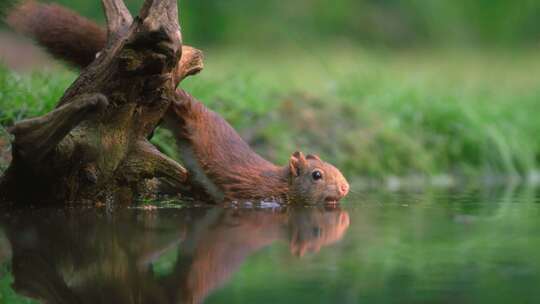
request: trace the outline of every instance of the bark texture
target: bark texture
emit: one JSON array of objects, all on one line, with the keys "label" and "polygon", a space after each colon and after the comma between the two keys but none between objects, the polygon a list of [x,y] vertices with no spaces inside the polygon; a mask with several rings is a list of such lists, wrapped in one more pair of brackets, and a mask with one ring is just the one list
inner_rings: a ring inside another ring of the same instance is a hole
[{"label": "bark texture", "polygon": [[200,51],[182,45],[176,0],[146,0],[138,16],[133,19],[122,0],[102,0],[107,20],[107,43],[93,62],[83,70],[78,78],[66,91],[53,111],[43,116],[21,121],[8,130],[14,135],[13,150],[13,161],[0,182],[0,191],[5,197],[17,200],[32,201],[71,202],[121,199],[131,201],[141,190],[141,180],[152,178],[163,178],[180,190],[186,186],[187,172],[183,167],[157,150],[148,139],[168,108],[176,93],[175,88],[183,78],[202,70],[202,55]]}]

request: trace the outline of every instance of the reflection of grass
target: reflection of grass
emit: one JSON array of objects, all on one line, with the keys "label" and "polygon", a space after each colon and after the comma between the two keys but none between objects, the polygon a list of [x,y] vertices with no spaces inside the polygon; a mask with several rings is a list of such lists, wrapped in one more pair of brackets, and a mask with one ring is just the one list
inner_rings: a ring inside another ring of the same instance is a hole
[{"label": "reflection of grass", "polygon": [[[463,303],[483,303],[534,302],[538,295],[534,286],[538,284],[540,264],[536,258],[540,252],[539,226],[537,219],[538,209],[534,201],[534,191],[526,191],[491,194],[491,197],[457,197],[441,198],[425,196],[407,207],[401,206],[399,201],[388,202],[385,216],[373,217],[369,228],[365,226],[349,232],[353,244],[364,244],[346,252],[357,259],[341,259],[338,263],[340,269],[349,271],[348,275],[357,278],[357,287],[363,297],[379,297],[386,294],[416,290],[417,294],[432,297],[429,293],[431,287],[443,286],[450,292],[460,290]],[[364,210],[366,214],[362,218],[368,219],[375,211]],[[377,289],[374,282],[387,282]],[[435,302],[445,302],[443,298],[430,299]],[[445,296],[445,292],[440,292],[438,297]],[[412,293],[403,297],[415,297]],[[344,280],[341,284],[352,285]]]},{"label": "reflection of grass", "polygon": [[[336,164],[348,174],[373,176],[450,173],[454,172],[470,175],[489,173],[522,174],[537,166],[540,159],[540,124],[536,118],[540,113],[540,80],[533,76],[540,72],[540,61],[534,54],[518,53],[508,55],[476,52],[421,52],[394,54],[376,53],[353,49],[312,51],[304,49],[291,49],[286,52],[241,54],[228,50],[210,50],[207,55],[207,69],[200,75],[185,82],[185,88],[226,117],[260,153],[283,164],[293,150],[300,149],[318,153]],[[0,74],[0,86],[3,90],[0,100],[0,122],[7,124],[22,118],[42,113],[52,107],[74,75],[66,72],[40,73],[29,76],[18,76],[3,70]],[[170,135],[158,131],[154,140],[168,154],[176,154]]]},{"label": "reflection of grass", "polygon": [[351,216],[351,225],[342,241],[327,248],[322,248],[319,254],[306,256],[302,260],[289,256],[283,246],[275,246],[250,257],[226,287],[212,295],[206,303],[273,303],[281,293],[291,303],[535,303],[539,297],[537,286],[540,279],[540,262],[537,258],[540,253],[540,226],[538,220],[539,208],[534,202],[535,193],[531,188],[521,191],[502,193],[496,190],[476,195],[454,196],[448,193],[392,195],[376,195],[347,205]]},{"label": "reflection of grass", "polygon": [[37,303],[37,302],[28,298],[19,295],[15,293],[11,286],[13,282],[13,278],[11,274],[10,268],[6,265],[0,265],[0,303],[13,304],[24,304]]}]

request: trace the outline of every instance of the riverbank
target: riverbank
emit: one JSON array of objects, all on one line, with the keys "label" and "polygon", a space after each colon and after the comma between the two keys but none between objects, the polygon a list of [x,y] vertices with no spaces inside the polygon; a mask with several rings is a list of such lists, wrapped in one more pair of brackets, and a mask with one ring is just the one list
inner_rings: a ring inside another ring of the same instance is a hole
[{"label": "riverbank", "polygon": [[[540,72],[540,57],[533,51],[511,52],[453,50],[390,53],[343,47],[339,49],[314,50],[301,48],[270,52],[255,52],[224,49],[206,51],[206,67],[202,74],[186,81],[185,88],[231,122],[259,153],[279,163],[286,162],[290,153],[296,149],[317,153],[338,166],[349,176],[358,176],[381,180],[402,176],[424,176],[431,179],[440,176],[526,176],[540,165],[540,121],[536,118],[540,113],[540,79],[534,76]],[[0,124],[7,126],[18,120],[42,114],[51,109],[76,75],[65,68],[27,74],[17,74],[3,67],[0,71]],[[158,131],[153,141],[165,152],[176,158],[173,140],[166,132]]]}]

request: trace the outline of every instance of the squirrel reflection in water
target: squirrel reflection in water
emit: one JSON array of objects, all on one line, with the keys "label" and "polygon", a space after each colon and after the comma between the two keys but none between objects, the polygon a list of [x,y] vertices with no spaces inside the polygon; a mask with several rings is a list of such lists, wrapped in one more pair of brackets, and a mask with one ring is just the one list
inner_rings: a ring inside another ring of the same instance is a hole
[{"label": "squirrel reflection in water", "polygon": [[[341,239],[349,226],[348,212],[339,209],[307,208],[298,207],[271,212],[267,210],[195,209],[151,213],[127,210],[116,212],[112,217],[92,211],[71,211],[28,216],[23,215],[2,223],[12,250],[12,272],[14,279],[13,287],[17,293],[49,303],[200,303],[214,290],[225,284],[231,276],[249,256],[276,241],[288,241],[291,254],[301,256],[308,252],[318,252],[321,247],[331,244]],[[173,266],[165,271],[153,271],[157,263],[166,252],[168,257],[176,255]]]}]

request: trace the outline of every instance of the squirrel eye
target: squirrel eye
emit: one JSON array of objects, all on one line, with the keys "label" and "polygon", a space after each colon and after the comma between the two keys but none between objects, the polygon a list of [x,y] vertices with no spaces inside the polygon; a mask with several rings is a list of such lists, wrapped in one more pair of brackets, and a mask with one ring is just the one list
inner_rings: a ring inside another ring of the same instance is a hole
[{"label": "squirrel eye", "polygon": [[318,180],[323,178],[321,177],[323,177],[321,172],[318,170],[316,170],[312,172],[312,176],[313,180]]}]

